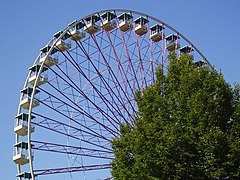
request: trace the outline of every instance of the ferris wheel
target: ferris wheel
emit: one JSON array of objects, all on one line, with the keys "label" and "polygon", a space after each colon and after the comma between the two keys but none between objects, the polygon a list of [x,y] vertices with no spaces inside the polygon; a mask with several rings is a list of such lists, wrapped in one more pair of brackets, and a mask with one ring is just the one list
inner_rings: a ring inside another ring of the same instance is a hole
[{"label": "ferris wheel", "polygon": [[197,66],[211,66],[204,56],[187,38],[170,26],[162,21],[148,15],[138,12],[126,10],[106,10],[91,14],[79,20],[72,22],[63,30],[56,33],[46,46],[41,49],[39,54],[32,66],[31,66],[23,88],[21,92],[14,130],[16,137],[13,159],[17,166],[17,179],[24,179],[60,179],[111,179],[111,163],[114,158],[111,141],[120,136],[119,128],[121,124],[130,124],[134,129],[134,121],[138,116],[138,109],[134,97],[135,91],[143,89],[155,83],[155,69],[160,66],[166,70],[168,63],[168,55],[173,52],[179,55],[187,53],[191,54]]}]

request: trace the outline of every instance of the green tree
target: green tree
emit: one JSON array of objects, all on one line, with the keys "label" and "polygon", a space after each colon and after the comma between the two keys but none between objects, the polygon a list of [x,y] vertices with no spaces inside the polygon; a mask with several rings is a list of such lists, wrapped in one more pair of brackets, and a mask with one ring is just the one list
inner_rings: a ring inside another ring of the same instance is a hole
[{"label": "green tree", "polygon": [[156,80],[155,84],[141,91],[136,92],[135,97],[138,107],[139,118],[135,120],[135,127],[133,128],[127,124],[122,124],[120,130],[121,136],[112,142],[115,158],[112,163],[112,174],[115,180],[153,180],[184,179],[182,180],[199,179],[205,180],[212,179],[240,179],[240,114],[239,91],[238,84],[233,88],[224,80],[223,76],[212,69],[205,67],[198,68],[192,61],[192,57],[188,54],[178,57],[172,53],[169,57],[170,61],[166,75],[160,67],[156,70]]}]

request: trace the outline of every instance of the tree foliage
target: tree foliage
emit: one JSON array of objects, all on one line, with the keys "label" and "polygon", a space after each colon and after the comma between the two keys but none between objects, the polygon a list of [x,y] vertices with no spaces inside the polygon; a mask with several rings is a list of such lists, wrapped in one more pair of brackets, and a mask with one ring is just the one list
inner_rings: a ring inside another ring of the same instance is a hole
[{"label": "tree foliage", "polygon": [[160,67],[156,70],[156,80],[155,84],[141,91],[136,92],[135,97],[138,107],[139,118],[135,119],[135,126],[133,129],[129,124],[121,125],[121,136],[112,142],[115,158],[112,163],[112,174],[115,180],[153,180],[182,179],[186,180],[191,179],[200,179],[204,180],[213,179],[240,179],[240,114],[239,91],[238,84],[233,88],[224,80],[223,76],[212,69],[203,67],[199,69],[193,62],[191,56],[187,54],[179,57],[173,54],[169,56],[170,62],[166,75]]}]

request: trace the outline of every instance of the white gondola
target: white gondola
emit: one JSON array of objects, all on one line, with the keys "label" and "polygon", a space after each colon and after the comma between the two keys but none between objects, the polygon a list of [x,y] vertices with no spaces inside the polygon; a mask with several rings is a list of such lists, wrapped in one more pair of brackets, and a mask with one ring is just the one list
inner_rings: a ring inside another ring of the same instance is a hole
[{"label": "white gondola", "polygon": [[102,28],[107,31],[110,31],[114,29],[114,27],[115,29],[117,25],[115,20],[113,20],[116,16],[114,13],[110,12],[106,12],[100,16],[104,19],[103,20],[101,24]]},{"label": "white gondola", "polygon": [[180,48],[180,45],[178,41],[179,37],[179,36],[175,34],[172,34],[166,37],[167,46],[166,44],[166,49],[170,52],[174,52],[175,50]]},{"label": "white gondola", "polygon": [[180,53],[180,55],[187,54],[192,54],[190,53],[194,51],[195,50],[191,47],[189,46],[185,46],[179,49]]},{"label": "white gondola", "polygon": [[[20,106],[21,108],[29,110],[30,106],[31,97],[33,89],[33,88],[28,87],[26,88],[21,91],[23,94],[23,98],[20,102]],[[32,109],[33,108],[34,108],[38,106],[39,106],[39,101],[35,99],[33,99]],[[35,93],[36,94],[40,92],[39,90],[36,90]]]},{"label": "white gondola", "polygon": [[[48,78],[40,77],[36,84],[36,86],[40,86],[48,82]],[[37,77],[37,75],[33,75],[35,76],[30,77],[28,81],[30,84],[34,85],[36,81]]]},{"label": "white gondola", "polygon": [[[28,132],[28,126],[23,124],[21,124],[19,125],[14,128],[14,132],[19,135],[22,136],[26,136]],[[30,128],[30,133],[31,133],[35,132],[35,128],[33,127]]]},{"label": "white gondola", "polygon": [[[26,136],[28,133],[28,114],[23,113],[21,114],[17,116],[16,115],[17,123],[15,127],[14,130],[15,133],[21,136]],[[30,133],[33,133],[35,131],[35,127],[31,126],[30,131]],[[36,118],[33,116],[31,116],[31,119]]]},{"label": "white gondola", "polygon": [[148,29],[146,25],[148,22],[148,20],[147,19],[143,17],[141,17],[137,18],[135,21],[134,19],[135,24],[135,28],[134,29],[136,34],[140,35],[140,36],[147,33]]},{"label": "white gondola", "polygon": [[[34,85],[37,79],[38,72],[40,71],[41,67],[41,65],[36,64],[29,68],[30,72],[31,70],[30,76],[28,80],[28,82],[33,85]],[[40,86],[44,84],[49,80],[45,77],[40,76],[36,84],[38,86]],[[49,69],[45,67],[42,67],[42,71],[41,72],[47,71]]]},{"label": "white gondola", "polygon": [[142,35],[147,33],[147,27],[139,24],[139,26],[138,24],[135,28],[135,33],[141,36]]},{"label": "white gondola", "polygon": [[70,27],[71,27],[69,35],[70,35],[70,39],[75,41],[79,41],[86,37],[86,33],[81,30],[84,27],[84,23],[80,21],[74,21],[67,25]]},{"label": "white gondola", "polygon": [[[31,98],[29,97],[26,98],[20,101],[20,106],[21,108],[29,110],[30,106],[30,102]],[[32,108],[34,108],[38,106],[39,106],[39,102],[37,100],[33,100]]]},{"label": "white gondola", "polygon": [[116,21],[110,21],[107,20],[103,21],[101,25],[104,30],[109,31],[114,30],[112,29],[116,28],[117,24],[116,25]]},{"label": "white gondola", "polygon": [[67,33],[64,33],[63,35],[63,31],[60,31],[56,33],[53,35],[57,40],[60,36],[62,38],[60,39],[59,39],[55,45],[57,50],[63,52],[70,49],[71,48],[71,44],[64,41],[70,37],[71,36]]},{"label": "white gondola", "polygon": [[56,44],[57,49],[59,49],[59,51],[63,52],[69,50],[71,48],[71,44],[64,41],[64,40],[61,39],[59,40],[58,41]]},{"label": "white gondola", "polygon": [[93,34],[99,31],[100,31],[100,26],[99,26],[94,23],[88,23],[84,28],[85,31],[90,34]]},{"label": "white gondola", "polygon": [[[28,143],[24,142],[20,142],[16,144],[15,143],[14,147],[17,148],[15,154],[13,156],[13,160],[16,164],[21,165],[23,165],[29,163],[29,159],[27,149],[28,151]],[[34,146],[32,145],[31,145],[32,147]]]},{"label": "white gondola", "polygon": [[96,32],[100,31],[101,27],[95,23],[100,20],[100,17],[96,15],[92,15],[94,16],[91,16],[85,19],[86,23],[87,22],[85,26],[84,25],[84,29],[87,33],[92,34],[96,33]]},{"label": "white gondola", "polygon": [[166,47],[167,50],[171,52],[172,52],[179,48],[180,46],[180,45],[174,42],[170,42],[172,43],[169,43]]},{"label": "white gondola", "polygon": [[121,31],[126,32],[131,29],[133,28],[132,21],[132,15],[127,13],[124,13],[120,15],[119,14],[118,18],[120,22],[119,23],[118,27]]},{"label": "white gondola", "polygon": [[[48,46],[43,47],[40,51],[42,52],[42,54],[40,58],[39,62],[42,63],[45,61],[45,65],[49,67],[54,65],[58,63],[58,60],[57,59],[50,56],[51,55],[59,51],[58,50],[58,49],[54,47]],[[51,48],[52,50],[50,54],[50,55],[47,56],[47,52],[48,53]],[[46,62],[45,60],[46,58]]]},{"label": "white gondola", "polygon": [[54,65],[58,64],[58,59],[56,58],[54,58],[50,56],[45,56],[41,58],[40,58],[39,62],[42,63],[44,62],[45,65],[49,67],[53,66]]},{"label": "white gondola", "polygon": [[86,33],[82,32],[78,31],[80,30],[74,29],[70,31],[71,38],[70,36],[70,38],[75,41],[79,41],[84,38],[86,37]]},{"label": "white gondola", "polygon": [[155,42],[158,42],[164,38],[164,35],[162,31],[164,28],[163,26],[157,24],[155,25],[150,28],[151,33],[150,34],[150,39]]},{"label": "white gondola", "polygon": [[19,154],[17,154],[13,156],[13,160],[16,164],[21,165],[23,165],[29,163],[29,159],[27,158],[25,154],[17,153]]},{"label": "white gondola", "polygon": [[121,31],[125,32],[131,29],[132,29],[132,23],[129,21],[124,21],[122,22],[118,25],[118,26]]}]

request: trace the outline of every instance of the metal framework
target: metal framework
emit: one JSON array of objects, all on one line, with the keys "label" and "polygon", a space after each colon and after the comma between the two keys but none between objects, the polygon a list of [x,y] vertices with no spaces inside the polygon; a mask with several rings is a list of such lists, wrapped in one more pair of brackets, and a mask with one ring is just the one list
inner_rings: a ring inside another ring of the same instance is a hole
[{"label": "metal framework", "polygon": [[[24,112],[22,118],[16,118],[16,144],[23,142],[27,143],[25,150],[15,146],[14,160],[17,165],[18,179],[34,179],[41,176],[54,174],[59,179],[64,179],[84,177],[88,179],[111,177],[110,173],[111,163],[114,157],[110,141],[120,136],[119,125],[129,123],[134,129],[134,121],[139,115],[134,97],[135,91],[143,89],[155,82],[155,70],[159,65],[166,69],[168,62],[168,54],[174,52],[179,55],[183,53],[191,53],[197,64],[205,65],[212,67],[205,57],[187,38],[170,26],[158,19],[142,13],[128,10],[112,9],[93,13],[69,24],[67,28],[55,34],[46,46],[42,48],[29,73],[24,85],[24,89],[21,93],[17,117]],[[172,44],[168,43],[168,37],[174,33]],[[180,44],[185,48],[180,51]]]}]

